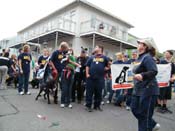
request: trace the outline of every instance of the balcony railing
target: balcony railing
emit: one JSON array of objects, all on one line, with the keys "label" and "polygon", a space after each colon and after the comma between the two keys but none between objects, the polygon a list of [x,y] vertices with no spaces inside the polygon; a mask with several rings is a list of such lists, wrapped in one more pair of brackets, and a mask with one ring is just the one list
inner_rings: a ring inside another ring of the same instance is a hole
[{"label": "balcony railing", "polygon": [[21,32],[18,34],[19,38],[19,43],[22,42],[24,42],[33,38],[35,38],[44,34],[46,34],[53,31],[59,30],[71,33],[75,33],[76,26],[76,22],[74,22],[70,20],[62,18],[59,17],[59,18],[52,20],[47,21],[49,22],[41,23],[40,25],[32,27],[32,28],[25,31]]},{"label": "balcony railing", "polygon": [[79,33],[84,34],[92,32],[97,32],[111,37],[114,38],[127,42],[129,42],[128,39],[129,41],[128,36],[128,32],[125,30],[123,30],[116,26],[111,25],[107,23],[102,22],[102,20],[94,19],[92,19],[81,23],[80,28],[81,26],[80,31],[81,32]]},{"label": "balcony railing", "polygon": [[3,48],[8,48],[12,47],[17,44],[18,39],[17,41],[18,37],[16,36],[14,37],[10,37],[12,38],[5,39],[0,42],[0,44],[2,47]]}]

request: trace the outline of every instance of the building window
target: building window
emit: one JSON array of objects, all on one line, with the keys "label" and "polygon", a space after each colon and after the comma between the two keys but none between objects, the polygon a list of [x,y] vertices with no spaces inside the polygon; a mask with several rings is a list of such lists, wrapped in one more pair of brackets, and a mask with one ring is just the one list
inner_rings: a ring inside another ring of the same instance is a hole
[{"label": "building window", "polygon": [[70,13],[70,20],[72,21],[76,21],[75,18],[76,14],[76,10],[72,10]]},{"label": "building window", "polygon": [[102,30],[105,28],[104,23],[102,21],[99,25],[99,29]]},{"label": "building window", "polygon": [[111,35],[114,36],[116,35],[116,27],[114,26],[112,26],[110,32]]}]

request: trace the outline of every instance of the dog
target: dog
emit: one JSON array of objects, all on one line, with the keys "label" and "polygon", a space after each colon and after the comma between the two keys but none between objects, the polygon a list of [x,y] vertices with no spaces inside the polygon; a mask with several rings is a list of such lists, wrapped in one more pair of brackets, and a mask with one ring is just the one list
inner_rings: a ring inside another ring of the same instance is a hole
[{"label": "dog", "polygon": [[48,104],[52,103],[50,101],[50,94],[52,94],[54,98],[54,103],[57,104],[57,96],[58,88],[55,82],[53,81],[49,81],[51,82],[42,83],[40,86],[40,90],[36,98],[35,99],[35,100],[39,100],[38,99],[41,95],[41,94],[44,90],[44,99],[47,99],[48,100]]},{"label": "dog", "polygon": [[32,88],[39,88],[39,80],[35,78],[29,83],[32,85]]},{"label": "dog", "polygon": [[12,73],[14,74],[10,74],[6,80],[7,86],[9,86],[13,83],[15,87],[16,88],[17,88],[18,82],[18,74],[16,73]]},{"label": "dog", "polygon": [[52,67],[52,72],[51,74],[47,76],[47,78],[46,82],[42,82],[40,85],[40,89],[38,94],[36,98],[35,99],[35,100],[39,100],[38,99],[41,95],[41,94],[44,90],[44,99],[47,99],[48,100],[48,104],[52,103],[50,101],[50,96],[48,95],[52,94],[54,98],[54,102],[55,104],[59,103],[57,101],[58,88],[57,84],[58,85],[56,81],[58,74],[56,69]]},{"label": "dog", "polygon": [[[119,75],[115,80],[115,83],[117,83],[121,84],[125,82],[126,82],[126,71],[130,68],[126,66],[124,66]],[[117,100],[115,104],[117,106],[125,107],[124,106],[124,101],[126,100],[126,96],[125,93],[122,93],[122,96],[121,94],[119,95]]]},{"label": "dog", "polygon": [[120,84],[126,82],[126,71],[130,68],[126,66],[124,66],[118,77],[115,79],[115,83],[119,83]]}]

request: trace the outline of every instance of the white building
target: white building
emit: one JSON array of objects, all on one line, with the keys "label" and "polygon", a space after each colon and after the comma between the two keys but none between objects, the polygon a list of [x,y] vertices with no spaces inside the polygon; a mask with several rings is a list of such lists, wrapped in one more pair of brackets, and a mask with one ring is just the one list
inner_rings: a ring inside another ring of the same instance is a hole
[{"label": "white building", "polygon": [[69,43],[69,44],[74,50],[77,56],[80,52],[81,46],[88,48],[90,53],[95,45],[103,45],[105,50],[104,53],[109,56],[113,58],[114,53],[119,51],[123,51],[126,49],[136,48],[136,38],[129,34],[128,35],[128,30],[134,26],[125,21],[113,15],[94,5],[86,1],[82,0],[76,0],[71,3],[67,5],[47,16],[39,20],[18,32],[18,43],[9,46],[16,47],[25,42],[29,42],[41,44],[41,48],[42,47],[46,46],[52,50],[58,47],[61,41],[65,41]]}]

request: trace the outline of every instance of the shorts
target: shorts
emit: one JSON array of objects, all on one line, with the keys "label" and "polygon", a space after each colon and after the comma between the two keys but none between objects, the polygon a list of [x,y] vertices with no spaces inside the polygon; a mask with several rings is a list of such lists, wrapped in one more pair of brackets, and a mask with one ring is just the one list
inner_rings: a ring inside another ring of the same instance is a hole
[{"label": "shorts", "polygon": [[159,99],[162,100],[171,100],[172,94],[172,87],[170,86],[168,87],[166,87],[160,88],[160,92]]}]

